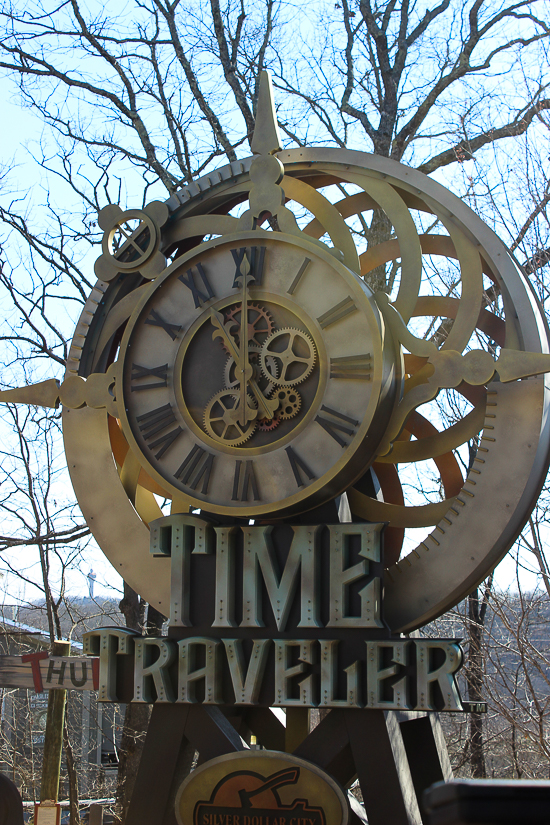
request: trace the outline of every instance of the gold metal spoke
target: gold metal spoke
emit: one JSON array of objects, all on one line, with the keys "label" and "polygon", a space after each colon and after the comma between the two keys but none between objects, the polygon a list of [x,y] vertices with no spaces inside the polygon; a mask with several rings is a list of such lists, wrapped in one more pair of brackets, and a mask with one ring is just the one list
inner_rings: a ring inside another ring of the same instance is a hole
[{"label": "gold metal spoke", "polygon": [[[240,395],[238,390],[232,390],[224,389],[215,395],[208,403],[205,409],[203,418],[205,431],[213,439],[228,446],[237,446],[248,440],[255,431],[257,424],[257,409],[254,410],[255,417],[244,425],[240,424],[237,418]],[[217,432],[214,426],[220,423],[224,425],[221,432]],[[222,407],[223,412],[221,416],[217,414],[216,406]],[[247,395],[248,403],[252,404],[252,399]],[[237,432],[237,435],[231,435],[232,430]],[[234,414],[234,416],[227,415]]]},{"label": "gold metal spoke", "polygon": [[[267,338],[262,348],[260,356],[261,369],[267,379],[280,386],[290,386],[304,381],[311,373],[315,365],[316,359],[315,345],[309,335],[298,330],[290,328],[284,328],[273,333]],[[294,364],[304,364],[305,368],[298,376],[291,378],[287,377]],[[295,353],[295,344],[297,340],[308,349],[308,356],[300,356]],[[272,360],[280,364],[280,371],[278,376],[274,375],[271,370],[272,366]],[[288,342],[283,344],[284,348],[280,351],[273,348],[286,338],[288,336]]]}]

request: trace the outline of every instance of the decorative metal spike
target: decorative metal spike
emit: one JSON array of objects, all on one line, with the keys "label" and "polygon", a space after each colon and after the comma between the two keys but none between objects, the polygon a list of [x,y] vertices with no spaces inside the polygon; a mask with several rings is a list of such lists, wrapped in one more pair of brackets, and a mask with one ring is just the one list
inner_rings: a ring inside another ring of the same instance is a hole
[{"label": "decorative metal spike", "polygon": [[274,154],[282,149],[274,104],[271,76],[268,71],[261,71],[256,112],[256,119],[254,133],[251,144],[253,154],[258,155]]},{"label": "decorative metal spike", "polygon": [[302,235],[293,214],[285,205],[285,196],[280,184],[284,175],[284,166],[275,154],[281,147],[274,106],[270,76],[265,70],[261,75],[255,129],[252,144],[254,156],[250,169],[251,188],[249,194],[250,208],[239,218],[238,231],[247,231],[257,228],[263,214],[271,216],[279,230],[290,234]]},{"label": "decorative metal spike", "polygon": [[10,403],[34,405],[44,407],[56,408],[59,406],[60,394],[60,383],[55,379],[50,379],[39,383],[17,388],[6,390],[0,392],[0,403]]}]

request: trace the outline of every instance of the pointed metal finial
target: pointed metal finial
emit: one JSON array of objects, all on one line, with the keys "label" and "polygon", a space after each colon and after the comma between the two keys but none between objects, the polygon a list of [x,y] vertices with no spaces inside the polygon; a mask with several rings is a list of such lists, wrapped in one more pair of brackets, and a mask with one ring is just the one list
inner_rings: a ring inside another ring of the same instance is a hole
[{"label": "pointed metal finial", "polygon": [[282,150],[273,97],[273,91],[270,72],[265,70],[261,72],[259,87],[254,134],[251,143],[252,153],[262,155],[272,154]]},{"label": "pointed metal finial", "polygon": [[250,167],[250,182],[249,200],[250,208],[240,217],[238,227],[241,232],[256,228],[263,215],[269,215],[275,220],[278,230],[299,236],[301,233],[293,214],[285,205],[285,196],[280,184],[284,176],[284,165],[274,154],[282,150],[274,106],[270,73],[262,70],[260,79],[255,128],[251,144],[254,157]]}]

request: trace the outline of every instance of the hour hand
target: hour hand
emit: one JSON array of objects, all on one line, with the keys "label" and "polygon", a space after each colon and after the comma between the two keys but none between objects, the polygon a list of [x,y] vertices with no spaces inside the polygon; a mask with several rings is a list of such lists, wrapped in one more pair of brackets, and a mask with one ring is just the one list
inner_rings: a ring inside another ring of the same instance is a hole
[{"label": "hour hand", "polygon": [[228,350],[235,361],[240,380],[239,402],[232,411],[228,411],[227,415],[237,421],[243,426],[258,416],[258,409],[250,405],[247,392],[247,384],[250,377],[249,373],[251,369],[243,367],[240,349],[232,336],[228,331],[226,322],[222,314],[211,308],[211,321],[215,329],[212,335],[213,339],[220,337],[224,342]]},{"label": "hour hand", "polygon": [[258,408],[257,412],[260,418],[272,419],[275,412],[280,404],[279,398],[266,398],[254,379],[250,379],[248,383],[258,403]]},{"label": "hour hand", "polygon": [[236,342],[226,328],[226,323],[223,314],[211,308],[211,322],[215,328],[214,332],[212,334],[213,339],[220,337],[224,342],[231,355],[238,364],[240,354]]}]

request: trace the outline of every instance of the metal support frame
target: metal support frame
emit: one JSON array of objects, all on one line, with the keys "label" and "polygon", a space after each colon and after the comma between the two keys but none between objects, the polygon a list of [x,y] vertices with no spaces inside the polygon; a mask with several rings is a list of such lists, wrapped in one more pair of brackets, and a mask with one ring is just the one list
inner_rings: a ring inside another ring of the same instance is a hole
[{"label": "metal support frame", "polygon": [[[178,787],[190,770],[194,755],[198,750],[200,763],[249,747],[238,731],[250,731],[265,748],[290,752],[286,746],[294,744],[292,753],[317,765],[347,788],[358,777],[369,825],[424,825],[421,802],[423,790],[435,781],[447,780],[452,777],[449,760],[438,718],[432,714],[386,712],[379,710],[331,710],[311,732],[304,736],[307,711],[300,717],[287,714],[287,728],[266,708],[246,708],[236,715],[234,709],[227,709],[227,715],[217,706],[156,704],[153,709],[127,820],[134,825],[177,825],[174,804]],[[356,825],[361,822],[361,811],[351,812],[350,823]],[[155,775],[155,793],[151,795],[149,779]]]}]

